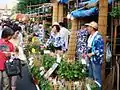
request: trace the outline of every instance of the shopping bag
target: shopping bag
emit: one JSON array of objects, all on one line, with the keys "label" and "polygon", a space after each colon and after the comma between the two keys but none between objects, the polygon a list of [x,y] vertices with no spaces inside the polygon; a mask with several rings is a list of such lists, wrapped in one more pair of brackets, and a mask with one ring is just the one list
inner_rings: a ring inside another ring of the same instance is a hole
[{"label": "shopping bag", "polygon": [[11,58],[5,62],[5,69],[8,76],[12,76],[21,75],[21,63],[19,58],[15,58],[11,59]]},{"label": "shopping bag", "polygon": [[107,44],[106,47],[106,62],[110,62],[110,60],[112,56],[112,54],[110,48],[110,44]]}]

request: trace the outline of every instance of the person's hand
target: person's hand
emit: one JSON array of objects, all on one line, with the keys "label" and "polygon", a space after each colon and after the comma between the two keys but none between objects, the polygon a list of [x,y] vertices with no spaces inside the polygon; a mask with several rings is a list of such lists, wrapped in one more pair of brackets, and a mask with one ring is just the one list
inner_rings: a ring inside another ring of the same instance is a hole
[{"label": "person's hand", "polygon": [[88,57],[92,57],[94,55],[92,53],[88,53],[87,55]]},{"label": "person's hand", "polygon": [[47,48],[46,44],[45,46],[44,44],[44,48]]},{"label": "person's hand", "polygon": [[7,57],[11,56],[11,52],[4,52],[5,56]]},{"label": "person's hand", "polygon": [[88,55],[86,54],[82,54],[82,58],[86,59],[84,58]]},{"label": "person's hand", "polygon": [[15,52],[4,52],[5,56],[8,57],[12,55],[14,56],[15,54]]}]

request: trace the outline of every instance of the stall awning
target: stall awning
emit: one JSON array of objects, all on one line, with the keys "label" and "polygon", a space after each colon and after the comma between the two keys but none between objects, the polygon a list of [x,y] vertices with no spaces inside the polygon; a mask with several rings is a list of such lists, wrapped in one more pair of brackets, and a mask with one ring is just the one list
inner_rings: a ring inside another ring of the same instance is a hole
[{"label": "stall awning", "polygon": [[90,16],[97,15],[98,14],[98,10],[95,6],[94,8],[92,8],[84,10],[78,9],[74,11],[71,12],[71,15],[76,18],[81,18]]},{"label": "stall awning", "polygon": [[64,3],[63,4],[68,2],[70,0],[56,0],[60,3]]},{"label": "stall awning", "polygon": [[[71,12],[71,15],[76,18],[81,18],[91,16],[99,14],[98,13],[98,9],[95,5],[94,7],[90,8],[87,9],[83,8],[78,9]],[[86,4],[98,3],[100,1],[98,0],[90,0],[86,2],[83,2],[84,6]],[[111,4],[113,0],[108,0],[108,3]]]}]

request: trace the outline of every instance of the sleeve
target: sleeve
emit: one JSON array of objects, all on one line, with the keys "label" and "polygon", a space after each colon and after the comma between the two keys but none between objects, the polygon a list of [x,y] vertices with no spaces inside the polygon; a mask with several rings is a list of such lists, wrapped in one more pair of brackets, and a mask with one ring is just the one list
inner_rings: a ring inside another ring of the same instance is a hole
[{"label": "sleeve", "polygon": [[23,43],[23,37],[21,33],[20,32],[19,37],[20,45],[24,44]]},{"label": "sleeve", "polygon": [[45,46],[49,46],[49,44],[51,44],[53,40],[53,36],[51,35],[47,41],[45,45]]},{"label": "sleeve", "polygon": [[71,33],[68,29],[68,35],[72,34]]},{"label": "sleeve", "polygon": [[61,47],[62,45],[62,50],[65,51],[66,51],[65,42],[63,38],[61,38],[60,41]]},{"label": "sleeve", "polygon": [[99,59],[103,57],[104,53],[104,42],[102,38],[98,38],[98,39],[94,41],[94,45],[93,48],[92,53],[99,58]]},{"label": "sleeve", "polygon": [[15,52],[15,48],[13,44],[11,43],[10,53],[11,52]]}]

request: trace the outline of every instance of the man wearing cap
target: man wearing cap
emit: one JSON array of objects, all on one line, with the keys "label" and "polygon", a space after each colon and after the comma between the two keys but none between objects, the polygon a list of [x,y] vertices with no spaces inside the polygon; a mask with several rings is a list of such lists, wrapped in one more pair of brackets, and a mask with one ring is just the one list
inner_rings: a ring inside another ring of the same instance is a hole
[{"label": "man wearing cap", "polygon": [[88,65],[89,72],[89,76],[94,79],[94,80],[98,82],[97,84],[98,84],[101,89],[102,84],[101,69],[103,59],[104,51],[104,41],[101,35],[98,31],[98,24],[96,22],[92,21],[92,22],[86,24],[84,24],[88,26],[88,29],[87,29],[90,35],[88,39],[88,45],[87,43],[88,51],[87,56],[88,56],[90,60],[89,61],[89,67]]}]

